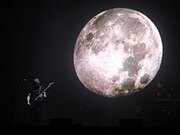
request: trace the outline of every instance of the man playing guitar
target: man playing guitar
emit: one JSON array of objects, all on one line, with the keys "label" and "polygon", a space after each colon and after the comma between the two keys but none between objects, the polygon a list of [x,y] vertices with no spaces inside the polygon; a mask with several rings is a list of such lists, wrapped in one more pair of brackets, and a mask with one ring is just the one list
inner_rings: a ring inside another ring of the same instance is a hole
[{"label": "man playing guitar", "polygon": [[46,91],[53,83],[54,85],[54,82],[49,83],[49,84],[45,89],[44,86],[41,85],[40,80],[39,78],[35,78],[34,81],[34,85],[33,87],[28,94],[27,99],[27,103],[30,108],[31,118],[31,123],[37,125],[35,124],[40,124],[42,113],[43,104],[44,100],[47,96]]}]

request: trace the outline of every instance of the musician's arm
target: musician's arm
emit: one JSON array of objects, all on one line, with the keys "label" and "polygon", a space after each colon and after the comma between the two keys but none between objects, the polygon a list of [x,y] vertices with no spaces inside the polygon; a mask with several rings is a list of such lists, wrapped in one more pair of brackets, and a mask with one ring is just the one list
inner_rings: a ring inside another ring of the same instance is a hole
[{"label": "musician's arm", "polygon": [[30,102],[30,94],[31,96],[30,92],[27,97],[27,104],[30,105],[31,105]]}]

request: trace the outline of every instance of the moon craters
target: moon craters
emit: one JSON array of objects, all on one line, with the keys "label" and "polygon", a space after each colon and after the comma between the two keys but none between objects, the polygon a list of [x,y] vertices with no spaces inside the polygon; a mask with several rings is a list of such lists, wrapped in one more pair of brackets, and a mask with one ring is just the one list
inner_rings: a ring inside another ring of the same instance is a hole
[{"label": "moon craters", "polygon": [[122,89],[130,90],[131,91],[135,88],[134,83],[135,85],[135,80],[128,78],[127,80],[123,82]]},{"label": "moon craters", "polygon": [[133,53],[136,60],[139,61],[145,58],[145,55],[149,52],[146,51],[146,47],[145,43],[140,43],[134,46],[133,47]]},{"label": "moon craters", "polygon": [[94,35],[90,32],[86,37],[86,39],[89,43],[91,41]]},{"label": "moon craters", "polygon": [[142,84],[146,84],[149,80],[149,75],[147,74],[145,74],[141,77],[140,82]]},{"label": "moon craters", "polygon": [[127,58],[123,64],[123,71],[128,71],[129,76],[133,76],[135,73],[136,75],[139,69],[138,65],[138,61],[133,58],[135,57],[130,57],[128,58]]}]

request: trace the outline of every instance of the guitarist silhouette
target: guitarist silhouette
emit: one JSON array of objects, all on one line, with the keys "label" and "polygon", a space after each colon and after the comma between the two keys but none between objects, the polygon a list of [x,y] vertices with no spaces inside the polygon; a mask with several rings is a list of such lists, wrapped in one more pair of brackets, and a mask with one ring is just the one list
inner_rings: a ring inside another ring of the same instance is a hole
[{"label": "guitarist silhouette", "polygon": [[34,81],[34,85],[32,89],[30,91],[27,97],[27,103],[30,108],[31,122],[31,123],[36,125],[39,124],[40,124],[42,114],[43,104],[44,101],[47,96],[46,91],[46,90],[50,88],[54,82],[49,83],[49,84],[46,88],[43,86],[42,86],[39,78],[35,78]]}]

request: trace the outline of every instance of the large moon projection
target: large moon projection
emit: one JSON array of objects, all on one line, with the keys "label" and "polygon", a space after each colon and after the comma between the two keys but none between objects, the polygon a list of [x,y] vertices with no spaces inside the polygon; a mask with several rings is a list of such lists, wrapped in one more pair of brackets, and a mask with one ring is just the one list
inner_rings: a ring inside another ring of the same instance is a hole
[{"label": "large moon projection", "polygon": [[98,14],[89,21],[84,27],[81,31],[76,41],[73,58],[75,70],[78,77],[81,82],[87,89],[96,94],[108,97],[113,97],[127,95],[132,94],[141,90],[147,86],[153,79],[156,75],[159,70],[161,64],[163,51],[163,47],[161,37],[158,30],[152,21],[146,16],[138,11],[132,9],[120,8],[114,8],[102,12]]}]

